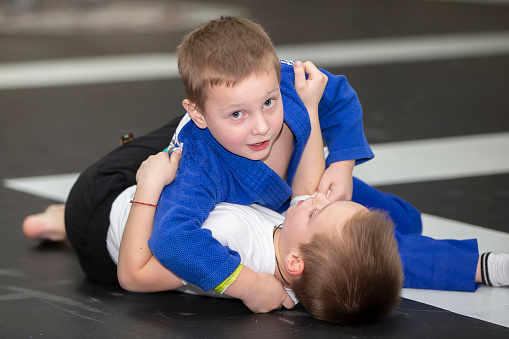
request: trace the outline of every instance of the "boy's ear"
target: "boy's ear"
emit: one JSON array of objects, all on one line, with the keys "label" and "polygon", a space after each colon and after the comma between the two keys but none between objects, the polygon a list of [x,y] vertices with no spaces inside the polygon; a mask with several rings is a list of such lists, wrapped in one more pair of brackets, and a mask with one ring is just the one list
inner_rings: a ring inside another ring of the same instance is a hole
[{"label": "boy's ear", "polygon": [[183,100],[182,104],[184,108],[189,114],[191,118],[198,128],[203,129],[207,127],[204,116],[201,112],[197,107],[195,103],[192,102],[188,99],[184,99],[186,100]]},{"label": "boy's ear", "polygon": [[291,253],[286,256],[285,261],[286,268],[289,273],[293,276],[297,277],[301,275],[303,271],[305,264],[303,258],[294,253]]}]

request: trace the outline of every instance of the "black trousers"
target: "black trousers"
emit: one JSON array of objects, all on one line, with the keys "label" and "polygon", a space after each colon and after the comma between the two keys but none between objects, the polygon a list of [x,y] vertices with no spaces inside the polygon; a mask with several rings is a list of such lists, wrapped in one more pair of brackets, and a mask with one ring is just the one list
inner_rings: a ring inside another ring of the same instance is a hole
[{"label": "black trousers", "polygon": [[117,267],[110,257],[106,247],[106,239],[108,228],[110,223],[109,219],[112,203],[121,192],[127,188],[136,184],[136,173],[142,162],[150,156],[159,152],[168,146],[182,117],[179,117],[162,127],[148,134],[127,143],[114,150],[89,167],[81,174],[71,190],[66,203],[65,214],[65,221],[67,236],[70,242],[76,251],[81,267],[86,276],[92,280],[105,283],[118,283],[117,274]]}]

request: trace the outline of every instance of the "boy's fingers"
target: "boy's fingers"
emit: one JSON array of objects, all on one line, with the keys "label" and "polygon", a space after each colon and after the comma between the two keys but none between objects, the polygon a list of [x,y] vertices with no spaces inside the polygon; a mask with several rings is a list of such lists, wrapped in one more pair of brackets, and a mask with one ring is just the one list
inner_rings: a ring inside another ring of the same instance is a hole
[{"label": "boy's fingers", "polygon": [[[331,201],[335,202],[340,200],[340,193],[335,190],[332,187],[331,189],[328,193],[328,196],[326,192],[325,194],[326,194],[328,199]],[[342,198],[341,200],[343,200]]]},{"label": "boy's fingers", "polygon": [[180,148],[176,148],[175,150],[174,148],[173,154],[175,154],[180,160],[180,158],[182,154],[182,150]]},{"label": "boy's fingers", "polygon": [[175,149],[170,156],[170,162],[172,163],[176,163],[178,165],[179,162],[181,158],[182,152],[180,149]]},{"label": "boy's fingers", "polygon": [[285,300],[284,300],[282,305],[287,309],[292,309],[295,305],[294,301],[291,298],[287,293],[286,296]]},{"label": "boy's fingers", "polygon": [[319,70],[311,61],[308,61],[303,64],[305,71],[305,73],[307,73],[310,80],[319,79],[319,77],[323,77],[327,83],[328,77]]},{"label": "boy's fingers", "polygon": [[322,178],[319,183],[317,190],[317,193],[324,193],[326,196],[327,194],[331,188],[331,183],[328,181],[324,179],[323,175]]},{"label": "boy's fingers", "polygon": [[295,83],[295,87],[298,88],[304,87],[306,85],[305,68],[304,69],[303,64],[301,61],[297,61],[294,63]]},{"label": "boy's fingers", "polygon": [[307,62],[303,63],[303,67],[306,73],[311,76],[311,75],[316,74],[317,71],[319,71],[317,67],[310,61],[305,61]]}]

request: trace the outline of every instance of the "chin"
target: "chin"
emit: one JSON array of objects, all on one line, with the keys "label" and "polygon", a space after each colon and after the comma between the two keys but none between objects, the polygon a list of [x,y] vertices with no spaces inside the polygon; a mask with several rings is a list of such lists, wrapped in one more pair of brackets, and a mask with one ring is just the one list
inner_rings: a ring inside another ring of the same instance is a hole
[{"label": "chin", "polygon": [[261,162],[265,161],[268,155],[263,155],[265,156],[257,156],[245,157],[248,158],[249,160],[258,161],[263,161]]},{"label": "chin", "polygon": [[245,155],[243,156],[246,158],[250,160],[257,161],[265,161],[268,157],[270,154],[271,148],[269,148],[267,149],[259,152],[255,152],[251,150]]},{"label": "chin", "polygon": [[256,158],[258,159],[255,160],[259,160],[263,162],[267,159],[270,154],[271,153],[267,153],[267,154],[262,155]]}]

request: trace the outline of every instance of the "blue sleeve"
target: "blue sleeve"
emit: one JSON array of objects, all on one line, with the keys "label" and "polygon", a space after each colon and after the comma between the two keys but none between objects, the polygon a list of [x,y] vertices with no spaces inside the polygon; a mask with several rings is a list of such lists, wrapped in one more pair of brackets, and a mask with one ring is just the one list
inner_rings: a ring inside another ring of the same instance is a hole
[{"label": "blue sleeve", "polygon": [[324,70],[320,70],[328,76],[328,82],[321,100],[319,104],[319,115],[322,135],[329,149],[329,155],[327,159],[327,166],[335,162],[345,160],[356,160],[357,165],[374,157],[363,131],[362,114],[362,109],[356,93],[348,83],[345,77],[341,75],[334,75]]},{"label": "blue sleeve", "polygon": [[443,290],[462,291],[475,291],[478,285],[474,283],[479,255],[477,243],[476,239],[462,240],[439,240],[416,234],[402,235],[396,231],[395,236],[399,249],[400,256],[402,261],[404,273],[404,287],[411,288]]},{"label": "blue sleeve", "polygon": [[179,166],[179,171],[175,180],[172,184],[165,187],[161,195],[155,217],[153,229],[149,244],[153,254],[161,263],[165,267],[181,278],[207,291],[213,289],[228,277],[240,265],[240,257],[238,253],[223,246],[214,238],[209,230],[200,228],[215,205],[216,201],[221,201],[223,197],[219,195],[221,182],[215,173],[220,173],[220,168],[210,168],[206,171],[187,157],[183,156]]}]

